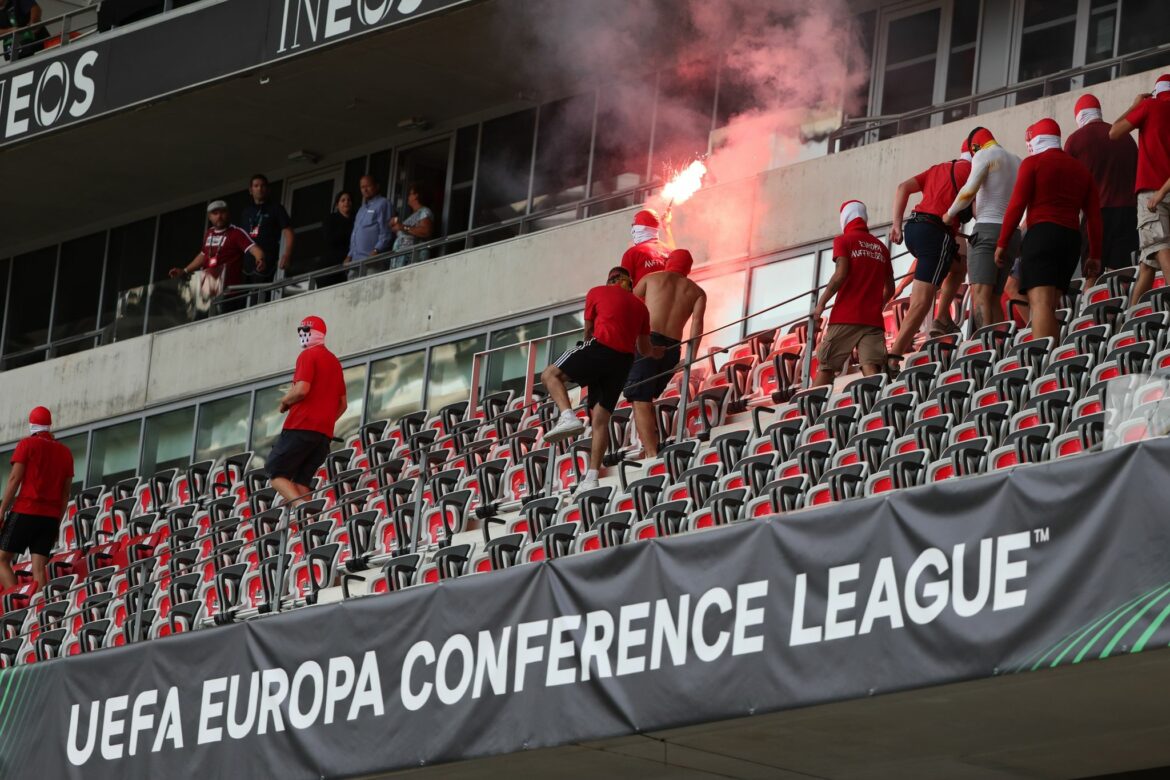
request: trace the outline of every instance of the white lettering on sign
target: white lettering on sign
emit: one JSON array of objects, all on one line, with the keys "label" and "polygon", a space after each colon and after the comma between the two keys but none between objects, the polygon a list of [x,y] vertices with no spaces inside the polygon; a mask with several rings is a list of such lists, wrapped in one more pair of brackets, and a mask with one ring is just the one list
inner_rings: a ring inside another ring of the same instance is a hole
[{"label": "white lettering on sign", "polygon": [[82,54],[71,64],[64,58],[53,60],[0,80],[0,114],[2,118],[3,140],[10,141],[27,134],[52,128],[67,116],[73,119],[84,117],[93,105],[96,93],[96,84],[91,73],[100,56],[98,52],[90,50]]},{"label": "white lettering on sign", "polygon": [[358,30],[371,28],[386,23],[393,9],[399,18],[414,14],[423,5],[421,0],[373,0],[283,0],[280,39],[277,54],[297,49],[303,46],[312,46]]}]

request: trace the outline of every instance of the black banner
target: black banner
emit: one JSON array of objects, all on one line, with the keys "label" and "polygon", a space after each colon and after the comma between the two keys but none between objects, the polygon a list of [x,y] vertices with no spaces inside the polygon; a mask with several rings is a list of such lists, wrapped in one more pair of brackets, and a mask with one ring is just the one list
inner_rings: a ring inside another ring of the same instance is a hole
[{"label": "black banner", "polygon": [[1166,519],[1170,441],[1160,439],[1104,453],[935,485],[798,513],[449,581],[6,671],[0,677],[0,774],[7,778],[169,776],[179,767],[190,776],[345,777],[610,737],[1164,648],[1170,640],[1170,533]]},{"label": "black banner", "polygon": [[252,0],[175,11],[153,19],[146,26],[100,33],[89,39],[27,58],[0,75],[0,147],[226,77],[370,31],[391,27],[461,3],[465,0]]}]

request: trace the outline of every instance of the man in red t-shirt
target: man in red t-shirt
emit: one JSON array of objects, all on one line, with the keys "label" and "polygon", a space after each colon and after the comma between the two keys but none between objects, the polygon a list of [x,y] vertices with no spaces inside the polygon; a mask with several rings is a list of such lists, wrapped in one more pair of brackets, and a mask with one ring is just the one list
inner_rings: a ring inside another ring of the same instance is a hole
[{"label": "man in red t-shirt", "polygon": [[[631,229],[631,233],[633,244],[624,254],[621,261],[621,267],[626,270],[635,287],[647,274],[664,270],[669,253],[674,249],[674,243],[670,231],[670,211],[661,220],[654,209],[642,209],[635,214]],[[659,239],[660,233],[664,234],[665,241]]]},{"label": "man in red t-shirt", "polygon": [[1135,303],[1151,288],[1157,271],[1161,270],[1165,279],[1170,282],[1170,197],[1155,201],[1153,209],[1148,207],[1152,197],[1170,177],[1170,73],[1158,77],[1152,94],[1138,95],[1130,109],[1111,126],[1109,133],[1111,139],[1120,139],[1135,129],[1139,129],[1137,172],[1135,186],[1137,193],[1137,216],[1140,268],[1138,277],[1133,286],[1131,302]]},{"label": "man in red t-shirt", "polygon": [[329,453],[336,422],[347,409],[346,389],[342,368],[338,359],[325,345],[326,325],[320,317],[310,316],[303,319],[297,328],[302,350],[297,359],[291,389],[280,399],[280,413],[288,412],[283,428],[266,461],[266,469],[272,486],[290,505],[295,506],[306,501],[314,475]]},{"label": "man in red t-shirt", "polygon": [[[966,182],[971,170],[971,163],[964,158],[937,164],[898,185],[895,193],[890,240],[898,245],[905,239],[907,248],[915,259],[914,280],[910,303],[888,356],[891,371],[909,348],[932,305],[940,287],[948,276],[952,264],[959,254],[957,218],[945,223],[943,217]],[[909,198],[912,193],[922,193],[922,199],[911,213],[903,232],[903,217]]]},{"label": "man in red t-shirt", "polygon": [[591,288],[586,296],[584,316],[584,342],[566,352],[542,372],[541,379],[560,413],[555,425],[543,437],[548,444],[555,444],[582,433],[585,427],[573,412],[566,385],[569,381],[588,388],[587,407],[591,416],[592,436],[589,470],[576,490],[580,492],[597,487],[602,461],[609,444],[608,422],[621,394],[634,359],[635,350],[656,359],[663,357],[664,349],[650,342],[650,316],[646,305],[631,292],[633,287],[629,273],[623,267],[615,267],[608,273],[606,285]]},{"label": "man in red t-shirt", "polygon": [[843,203],[839,214],[842,234],[833,241],[833,258],[836,268],[817,303],[813,316],[819,321],[830,299],[836,296],[828,324],[817,350],[819,366],[813,385],[830,385],[852,352],[857,349],[863,375],[870,376],[884,370],[887,354],[885,339],[883,308],[894,292],[894,283],[889,251],[883,243],[868,232],[866,205],[856,199]]},{"label": "man in red t-shirt", "polygon": [[1081,218],[1083,213],[1089,246],[1083,274],[1094,278],[1100,271],[1101,218],[1096,183],[1086,167],[1062,149],[1060,125],[1050,118],[1045,118],[1029,127],[1025,133],[1029,156],[1022,161],[1004,218],[995,256],[998,266],[1007,267],[1006,248],[1026,209],[1029,225],[1021,246],[1019,289],[1028,296],[1034,338],[1058,337],[1059,327],[1055,312],[1080,262]]},{"label": "man in red t-shirt", "polygon": [[[214,298],[243,281],[243,262],[245,254],[250,254],[254,257],[256,272],[263,272],[266,262],[264,252],[243,229],[230,223],[226,201],[218,200],[209,204],[208,213],[211,224],[205,234],[201,252],[183,268],[173,267],[169,273],[171,278],[192,274],[196,270],[204,268],[204,281],[201,292],[208,299]],[[247,300],[241,296],[221,304],[221,311],[233,311],[242,308]]]},{"label": "man in red t-shirt", "polygon": [[[1133,253],[1138,249],[1135,186],[1135,179],[1138,155],[1137,145],[1127,133],[1117,140],[1110,140],[1110,125],[1103,120],[1099,101],[1091,94],[1084,94],[1075,103],[1075,120],[1078,127],[1065,142],[1065,151],[1088,168],[1097,184],[1102,217],[1102,264],[1104,269],[1116,269],[1133,265]],[[1082,240],[1082,260],[1087,259],[1087,240]],[[1086,278],[1086,284],[1091,284],[1092,278]]]},{"label": "man in red t-shirt", "polygon": [[74,471],[72,453],[67,447],[55,440],[50,431],[52,423],[50,411],[43,407],[35,407],[29,415],[30,435],[19,443],[11,458],[12,469],[0,503],[0,571],[0,586],[11,588],[17,584],[12,567],[13,560],[28,550],[31,554],[33,577],[39,588],[47,584],[46,565],[57,540],[61,518],[67,504]]}]

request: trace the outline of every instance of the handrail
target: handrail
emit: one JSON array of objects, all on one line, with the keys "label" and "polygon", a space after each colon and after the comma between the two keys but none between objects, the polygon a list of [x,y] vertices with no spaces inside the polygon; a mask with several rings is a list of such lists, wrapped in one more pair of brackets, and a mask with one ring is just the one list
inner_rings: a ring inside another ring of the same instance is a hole
[{"label": "handrail", "polygon": [[1051,95],[1051,85],[1059,81],[1106,69],[1118,68],[1118,75],[1123,75],[1125,65],[1155,55],[1170,52],[1170,43],[1167,43],[1088,64],[1037,77],[1005,86],[898,114],[873,115],[846,119],[842,126],[828,135],[828,150],[830,154],[841,151],[841,142],[846,139],[856,139],[858,146],[868,143],[867,134],[877,132],[894,125],[894,136],[901,135],[904,123],[936,115],[942,115],[946,124],[946,112],[961,108],[967,108],[968,112],[962,119],[978,114],[978,104],[1004,97],[1012,96],[1037,87],[1042,89],[1042,98]]},{"label": "handrail", "polygon": [[[85,36],[97,30],[98,24],[97,15],[101,6],[101,1],[93,4],[74,8],[56,16],[10,30],[0,36],[0,53],[9,53],[9,62],[0,67],[0,71],[37,53],[46,50],[41,40],[40,47],[26,56],[13,56],[22,47],[33,41],[19,42],[19,38],[35,35],[42,29],[48,31],[51,37],[53,33],[48,29],[59,27],[58,42],[48,49],[67,46],[72,42],[72,36]],[[77,24],[78,18],[85,15],[93,15],[93,20],[87,23]],[[165,5],[163,13],[171,9],[169,0]]]}]

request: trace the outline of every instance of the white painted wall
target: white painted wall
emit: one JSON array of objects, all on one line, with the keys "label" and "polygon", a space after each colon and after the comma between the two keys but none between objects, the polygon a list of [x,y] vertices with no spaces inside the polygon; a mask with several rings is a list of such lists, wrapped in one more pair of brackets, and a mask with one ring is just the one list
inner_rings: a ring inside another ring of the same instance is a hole
[{"label": "white painted wall", "polygon": [[[0,442],[12,441],[25,433],[24,411],[39,403],[53,408],[59,428],[76,426],[288,372],[297,354],[294,326],[305,314],[318,314],[328,321],[331,347],[344,358],[579,299],[617,263],[628,242],[629,212],[618,212],[469,251],[423,265],[393,271],[234,314],[0,374],[0,394],[8,411],[0,421]],[[1067,136],[1075,127],[1072,107],[1079,92],[1031,103],[795,165],[703,191],[676,212],[675,233],[680,245],[692,247],[697,263],[711,265],[748,256],[759,256],[831,237],[837,230],[837,208],[850,197],[866,201],[873,224],[888,223],[894,186],[934,163],[957,156],[961,141],[976,123],[989,127],[1006,148],[1023,156],[1025,127],[1045,115],[1058,119]],[[1110,120],[1125,110],[1137,93],[1150,90],[1157,73],[1150,72],[1093,88]]]}]

